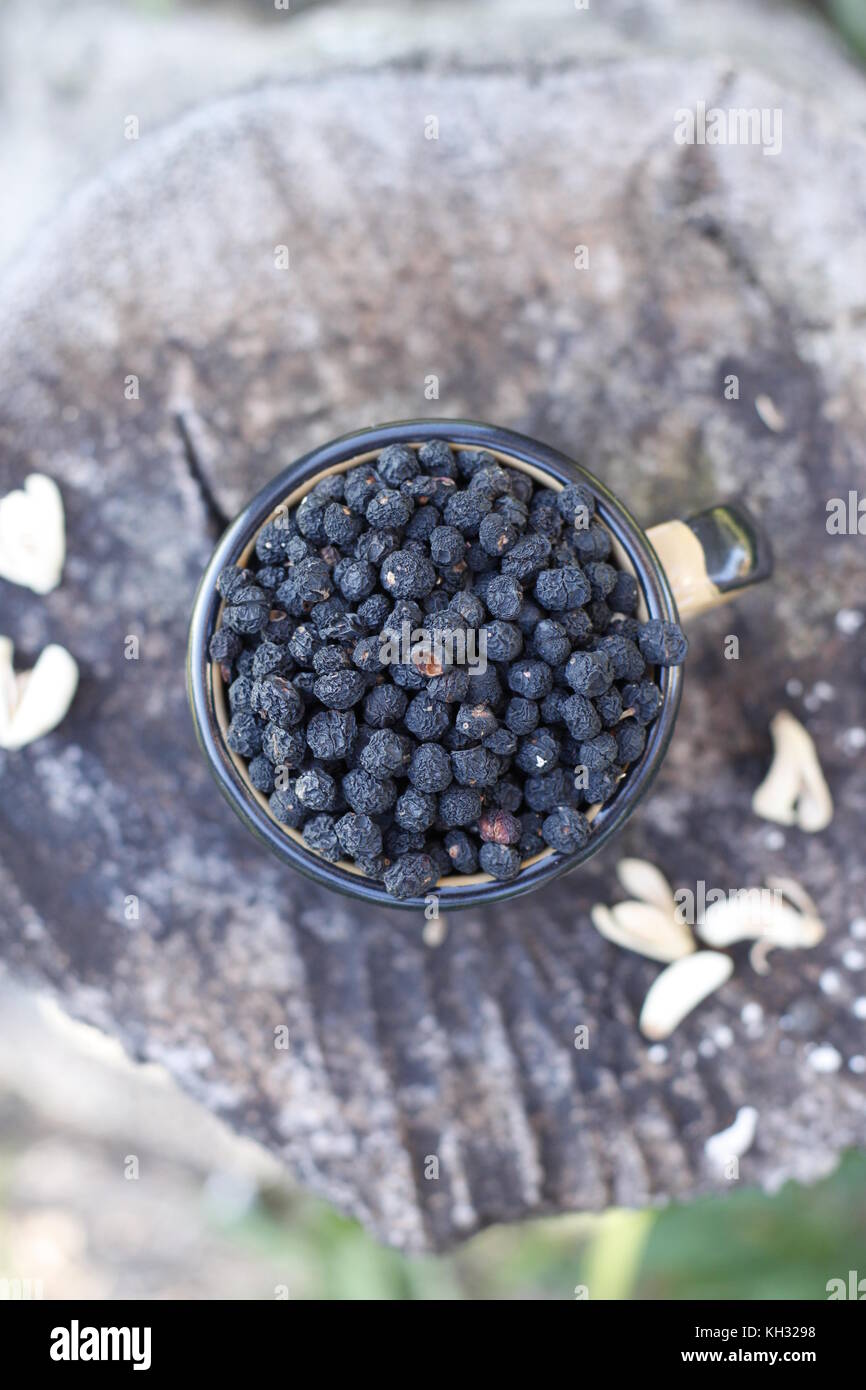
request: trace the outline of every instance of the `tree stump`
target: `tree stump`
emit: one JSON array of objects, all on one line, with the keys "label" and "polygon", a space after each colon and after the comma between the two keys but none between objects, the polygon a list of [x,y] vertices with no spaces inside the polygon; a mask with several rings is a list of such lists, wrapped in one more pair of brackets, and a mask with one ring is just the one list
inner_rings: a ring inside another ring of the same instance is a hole
[{"label": "tree stump", "polygon": [[[63,586],[46,598],[0,583],[3,633],[13,637],[24,665],[50,640],[65,644],[82,667],[81,689],[61,729],[18,754],[0,754],[0,941],[9,969],[55,991],[68,1011],[119,1036],[135,1057],[160,1062],[201,1102],[278,1155],[299,1181],[404,1250],[444,1249],[492,1221],[685,1197],[725,1187],[703,1147],[746,1104],[759,1111],[755,1143],[740,1163],[741,1181],[771,1186],[828,1172],[842,1148],[866,1140],[865,1033],[853,1001],[866,995],[863,940],[863,635],[839,629],[837,612],[863,603],[864,538],[827,535],[826,503],[863,479],[866,167],[853,77],[828,42],[821,70],[838,73],[849,119],[840,123],[828,98],[716,57],[655,53],[650,35],[641,57],[621,43],[604,64],[451,72],[404,66],[267,87],[199,111],[136,145],[72,200],[8,278],[0,348],[0,492],[39,469],[57,478],[66,504],[69,546]],[[594,470],[648,526],[742,491],[775,537],[777,579],[694,625],[680,725],[654,791],[617,845],[528,901],[452,917],[439,947],[425,946],[417,917],[362,909],[290,874],[263,853],[218,796],[194,740],[183,683],[186,627],[195,585],[224,520],[293,456],[352,427],[424,413],[486,419],[541,437]],[[607,944],[588,921],[592,903],[618,897],[613,866],[625,852],[652,858],[676,886],[746,887],[787,872],[816,897],[829,932],[815,951],[776,954],[770,976],[756,976],[739,948],[734,978],[656,1050],[639,1036],[636,1017],[657,965]],[[783,705],[808,722],[837,803],[834,824],[817,837],[773,829],[750,814],[750,799],[770,760],[769,719]],[[675,110],[707,106],[783,108],[784,150],[675,144]],[[739,635],[740,660],[723,659],[726,634]],[[140,638],[140,660],[124,660],[126,636]],[[575,268],[576,246],[589,247],[589,269]],[[125,920],[129,895],[140,901],[139,921]]]}]

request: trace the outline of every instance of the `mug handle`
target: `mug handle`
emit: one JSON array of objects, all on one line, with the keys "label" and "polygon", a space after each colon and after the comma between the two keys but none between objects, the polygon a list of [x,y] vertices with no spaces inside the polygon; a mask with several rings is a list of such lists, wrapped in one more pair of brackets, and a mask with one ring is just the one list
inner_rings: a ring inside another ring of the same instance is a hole
[{"label": "mug handle", "polygon": [[740,590],[768,579],[773,571],[773,558],[769,539],[763,527],[738,499],[709,508],[686,521],[669,521],[648,529],[647,535],[669,580],[681,617],[687,619],[728,601]]}]

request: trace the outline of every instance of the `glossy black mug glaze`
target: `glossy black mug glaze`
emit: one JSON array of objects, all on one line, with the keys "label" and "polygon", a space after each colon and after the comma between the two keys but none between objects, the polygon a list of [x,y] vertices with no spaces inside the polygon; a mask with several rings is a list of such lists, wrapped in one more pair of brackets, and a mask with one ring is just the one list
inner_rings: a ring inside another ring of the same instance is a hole
[{"label": "glossy black mug glaze", "polygon": [[[597,512],[613,539],[617,562],[626,564],[638,581],[643,617],[680,621],[671,583],[648,537],[623,504],[598,479],[560,452],[518,433],[477,422],[441,419],[395,422],[349,434],[321,446],[289,465],[253,498],[222,536],[201,580],[194,603],[189,636],[187,664],[188,693],[198,740],[222,793],[247,827],[289,866],[321,884],[352,897],[389,908],[423,909],[427,897],[396,901],[378,881],[366,877],[347,862],[330,863],[305,847],[300,834],[275,820],[265,798],[253,788],[244,771],[244,762],[224,743],[228,703],[221,674],[208,657],[208,644],[218,624],[222,601],[215,584],[224,566],[246,562],[259,530],[281,506],[293,506],[325,473],[345,471],[396,442],[417,445],[431,439],[443,439],[457,449],[484,449],[554,489],[577,481],[589,487],[596,498]],[[620,829],[651,786],[672,736],[681,698],[683,667],[662,668],[658,677],[663,697],[659,715],[649,728],[645,749],[613,795],[594,815],[592,836],[584,848],[566,857],[547,850],[527,861],[515,879],[500,881],[482,873],[442,878],[434,889],[440,912],[487,905],[526,894],[585,862]],[[767,577],[771,569],[770,549],[758,525],[735,504],[716,507],[687,523],[705,567],[700,582],[707,581],[720,600],[731,591]]]}]

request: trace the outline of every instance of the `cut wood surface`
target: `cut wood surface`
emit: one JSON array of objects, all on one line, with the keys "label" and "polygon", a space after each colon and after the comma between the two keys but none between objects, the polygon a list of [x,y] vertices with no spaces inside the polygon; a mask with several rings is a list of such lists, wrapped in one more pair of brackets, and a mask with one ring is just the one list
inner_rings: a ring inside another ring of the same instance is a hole
[{"label": "cut wood surface", "polygon": [[[49,641],[66,645],[81,668],[80,690],[61,728],[20,753],[0,753],[0,943],[9,970],[55,991],[67,1010],[119,1036],[134,1057],[160,1062],[204,1104],[280,1156],[298,1180],[401,1248],[442,1249],[490,1222],[728,1190],[703,1146],[747,1105],[758,1111],[754,1143],[740,1159],[740,1181],[771,1186],[828,1172],[843,1147],[866,1142],[863,998],[866,994],[863,705],[864,635],[836,615],[864,607],[864,537],[827,534],[826,501],[864,484],[866,282],[866,91],[828,42],[814,60],[839,76],[839,107],[829,85],[805,91],[707,46],[694,61],[650,38],[639,53],[624,43],[601,62],[449,73],[406,65],[279,84],[216,103],[137,143],[69,202],[7,275],[0,345],[0,493],[39,470],[57,479],[65,502],[69,552],[61,588],[44,597],[0,581],[1,627],[27,665]],[[681,720],[659,780],[620,840],[575,874],[512,906],[452,916],[442,945],[425,945],[415,916],[362,909],[292,875],[257,845],[218,796],[195,743],[183,685],[186,627],[196,583],[225,519],[293,456],[350,428],[424,413],[485,419],[539,436],[595,471],[647,526],[741,492],[775,538],[777,579],[694,623]],[[591,905],[621,898],[613,867],[625,853],[655,861],[674,887],[761,885],[769,874],[795,876],[817,901],[828,935],[813,951],[776,953],[762,978],[737,946],[734,976],[655,1049],[637,1031],[641,1004],[660,967],[604,941],[589,921]],[[818,836],[754,817],[750,801],[771,760],[770,719],[785,706],[809,726],[833,794],[835,820]],[[673,113],[703,100],[710,106],[783,109],[784,150],[676,145]],[[739,636],[739,660],[724,659],[725,635]],[[140,638],[139,660],[124,659],[126,636]],[[575,269],[575,246],[589,247],[589,269]],[[724,381],[738,376],[739,400],[725,400]],[[439,117],[439,140],[424,139],[429,115]],[[424,399],[429,375],[439,377],[439,400]],[[274,267],[279,245],[289,247],[289,271]],[[128,896],[138,897],[140,920],[126,920]],[[288,1026],[289,1050],[273,1046],[279,1026]]]}]

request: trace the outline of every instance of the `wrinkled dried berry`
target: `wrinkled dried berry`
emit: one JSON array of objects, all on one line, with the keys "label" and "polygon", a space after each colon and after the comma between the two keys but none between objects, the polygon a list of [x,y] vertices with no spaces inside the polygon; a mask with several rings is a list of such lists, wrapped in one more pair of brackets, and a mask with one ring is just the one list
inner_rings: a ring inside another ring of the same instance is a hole
[{"label": "wrinkled dried berry", "polygon": [[479,863],[482,870],[499,880],[508,880],[514,878],[520,870],[521,864],[521,856],[518,850],[508,845],[491,842],[487,842],[482,844],[479,854]]},{"label": "wrinkled dried berry", "polygon": [[427,793],[437,793],[443,791],[452,781],[452,771],[449,756],[441,746],[435,743],[424,743],[417,748],[412,756],[408,770],[409,779],[417,790]]},{"label": "wrinkled dried berry", "polygon": [[368,815],[349,812],[340,818],[335,825],[336,835],[344,852],[352,859],[369,859],[380,855],[382,851],[382,833],[380,828]]},{"label": "wrinkled dried berry", "polygon": [[501,771],[501,760],[483,746],[454,752],[450,755],[454,778],[463,786],[476,787],[492,787],[498,779]]},{"label": "wrinkled dried berry", "polygon": [[394,812],[395,821],[402,828],[410,832],[423,832],[433,825],[437,815],[437,803],[435,795],[424,792],[414,787],[410,787],[398,797]]},{"label": "wrinkled dried berry", "polygon": [[639,683],[629,683],[624,685],[622,691],[622,702],[625,709],[633,709],[636,721],[642,725],[648,725],[655,717],[661,705],[662,697],[661,691],[654,681],[644,680]]},{"label": "wrinkled dried berry", "polygon": [[459,874],[472,874],[478,871],[478,855],[476,847],[469,835],[463,830],[450,830],[445,834],[444,841],[445,850],[451,862],[451,872]]},{"label": "wrinkled dried berry", "polygon": [[363,707],[364,717],[368,725],[377,728],[393,726],[402,718],[407,708],[408,698],[402,690],[393,685],[381,684],[373,687],[365,697]]},{"label": "wrinkled dried berry", "polygon": [[566,565],[561,568],[544,570],[539,575],[535,585],[535,596],[541,606],[548,610],[557,611],[574,609],[587,603],[591,595],[590,585],[584,573],[578,566]]},{"label": "wrinkled dried berry", "polygon": [[329,861],[335,862],[341,858],[341,847],[337,836],[334,818],[326,814],[319,814],[307,820],[304,824],[302,833],[305,844],[312,850],[321,855]]},{"label": "wrinkled dried berry", "polygon": [[482,810],[481,794],[471,788],[452,785],[441,794],[439,801],[439,817],[446,829],[470,825],[478,820]]},{"label": "wrinkled dried berry", "polygon": [[308,813],[297,798],[293,782],[289,784],[286,788],[274,790],[269,799],[269,805],[272,813],[278,821],[296,829],[301,826]]},{"label": "wrinkled dried berry", "polygon": [[510,666],[508,672],[508,686],[514,693],[527,699],[540,700],[549,693],[553,685],[553,671],[543,660],[525,659]]},{"label": "wrinkled dried berry", "polygon": [[610,658],[604,651],[575,652],[567,662],[564,673],[566,682],[575,692],[592,698],[603,694],[611,685],[614,679],[614,672]]},{"label": "wrinkled dried berry", "polygon": [[337,788],[333,777],[322,768],[313,768],[299,774],[295,784],[295,793],[298,800],[307,810],[314,811],[332,810],[337,801]]},{"label": "wrinkled dried berry", "polygon": [[405,776],[412,756],[414,742],[407,736],[396,732],[390,728],[383,728],[373,732],[360,755],[361,766],[371,775],[379,779]]},{"label": "wrinkled dried berry", "polygon": [[353,669],[344,669],[320,676],[314,683],[313,690],[315,696],[327,709],[348,710],[362,699],[367,688],[366,680],[361,672]]},{"label": "wrinkled dried berry", "polygon": [[391,778],[374,778],[362,768],[356,768],[346,774],[342,781],[342,790],[346,801],[354,811],[371,815],[380,815],[391,809],[397,798],[397,787]]},{"label": "wrinkled dried berry", "polygon": [[581,812],[566,806],[559,806],[543,821],[542,834],[545,842],[558,853],[569,854],[583,848],[590,838],[591,828],[585,816]]},{"label": "wrinkled dried berry", "polygon": [[421,552],[405,549],[392,552],[382,563],[380,574],[380,581],[384,590],[397,598],[420,598],[431,592],[436,582],[436,574],[433,564]]},{"label": "wrinkled dried berry", "polygon": [[429,855],[422,853],[410,853],[397,860],[384,871],[384,886],[391,895],[400,900],[420,896],[434,887],[440,875],[437,867]]},{"label": "wrinkled dried berry", "polygon": [[336,761],[347,758],[351,751],[357,733],[357,723],[353,711],[327,710],[318,711],[310,718],[306,731],[306,739],[313,756],[322,761]]},{"label": "wrinkled dried berry", "polygon": [[688,642],[682,630],[677,624],[656,620],[652,620],[642,625],[637,639],[640,651],[646,662],[657,665],[668,666],[681,664],[685,659],[688,649]]},{"label": "wrinkled dried berry", "polygon": [[521,825],[517,816],[505,809],[497,808],[483,812],[479,822],[479,833],[483,841],[506,845],[515,845],[519,842],[521,835]]}]

